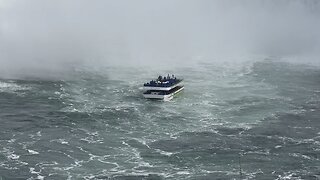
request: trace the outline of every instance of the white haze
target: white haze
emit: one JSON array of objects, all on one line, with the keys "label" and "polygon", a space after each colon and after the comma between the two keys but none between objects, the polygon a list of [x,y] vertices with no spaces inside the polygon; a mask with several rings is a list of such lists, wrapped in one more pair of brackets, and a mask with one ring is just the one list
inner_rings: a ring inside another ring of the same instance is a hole
[{"label": "white haze", "polygon": [[103,0],[0,0],[0,77],[4,78],[17,77],[26,75],[45,76],[49,74],[60,74],[76,67],[84,65],[104,66],[113,65],[145,66],[166,63],[179,64],[200,59],[209,60],[219,57],[219,61],[230,56],[238,57],[255,54],[280,57],[313,55],[313,57],[319,58],[318,54],[320,45],[320,3],[316,0]]}]

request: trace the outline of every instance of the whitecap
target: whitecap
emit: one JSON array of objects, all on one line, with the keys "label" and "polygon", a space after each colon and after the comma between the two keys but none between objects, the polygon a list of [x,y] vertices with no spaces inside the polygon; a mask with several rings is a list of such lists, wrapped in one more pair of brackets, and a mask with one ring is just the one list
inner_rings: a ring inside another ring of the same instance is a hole
[{"label": "whitecap", "polygon": [[127,146],[131,146],[129,144],[124,141],[122,141],[122,144]]},{"label": "whitecap", "polygon": [[[29,168],[29,172],[32,174],[37,174],[37,175],[36,179],[41,180],[42,180],[46,177],[41,175],[40,176],[41,171],[37,172],[36,170],[35,172],[35,168],[31,168],[33,167]],[[32,179],[34,178],[30,178],[28,179]]]},{"label": "whitecap", "polygon": [[188,171],[180,171],[176,173],[179,175],[187,175],[192,174]]},{"label": "whitecap", "polygon": [[28,152],[33,155],[38,154],[39,154],[39,152],[32,150],[28,149]]},{"label": "whitecap", "polygon": [[82,138],[79,140],[84,141],[88,143],[101,143],[99,144],[103,143],[103,140],[102,139],[98,139],[96,140],[92,137],[85,137],[87,138]]},{"label": "whitecap", "polygon": [[7,157],[7,158],[12,160],[16,160],[20,158],[20,156],[13,153],[11,155],[10,153]]},{"label": "whitecap", "polygon": [[8,140],[8,143],[13,143],[17,140],[15,139],[12,139]]},{"label": "whitecap", "polygon": [[43,180],[45,176],[38,175],[37,178],[37,179],[42,180]]},{"label": "whitecap", "polygon": [[59,95],[62,94],[58,91],[55,91],[54,93],[55,95]]},{"label": "whitecap", "polygon": [[144,161],[140,161],[142,162],[139,162],[139,167],[152,167],[154,166],[149,163]]},{"label": "whitecap", "polygon": [[283,147],[280,145],[278,145],[274,147],[277,149]]},{"label": "whitecap", "polygon": [[50,141],[51,142],[56,142],[62,144],[69,144],[69,142],[68,142],[64,139],[55,139]]},{"label": "whitecap", "polygon": [[70,144],[66,141],[63,141],[62,139],[61,144]]},{"label": "whitecap", "polygon": [[148,145],[146,140],[144,139],[137,138],[133,138],[131,139],[135,140],[144,145],[150,149],[149,145]]},{"label": "whitecap", "polygon": [[17,91],[24,90],[29,90],[30,88],[31,87],[22,86],[12,82],[9,83],[5,82],[0,82],[0,92],[6,92],[11,93],[9,92],[14,93]]},{"label": "whitecap", "polygon": [[282,176],[280,175],[278,175],[278,179],[284,180],[288,179],[292,179],[292,177],[296,174],[292,173],[291,174],[287,174]]},{"label": "whitecap", "polygon": [[156,149],[156,153],[157,152],[163,155],[168,156],[170,156],[175,153],[165,151],[158,149]]}]

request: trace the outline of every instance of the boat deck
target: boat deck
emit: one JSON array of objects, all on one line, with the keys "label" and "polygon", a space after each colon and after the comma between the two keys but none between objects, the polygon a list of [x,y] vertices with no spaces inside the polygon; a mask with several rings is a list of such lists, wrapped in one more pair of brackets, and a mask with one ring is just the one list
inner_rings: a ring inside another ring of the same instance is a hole
[{"label": "boat deck", "polygon": [[173,86],[178,84],[183,81],[181,80],[183,79],[169,79],[166,81],[162,81],[164,82],[158,81],[160,82],[154,81],[150,81],[149,83],[145,83],[144,86],[145,87],[165,87],[165,88]]}]

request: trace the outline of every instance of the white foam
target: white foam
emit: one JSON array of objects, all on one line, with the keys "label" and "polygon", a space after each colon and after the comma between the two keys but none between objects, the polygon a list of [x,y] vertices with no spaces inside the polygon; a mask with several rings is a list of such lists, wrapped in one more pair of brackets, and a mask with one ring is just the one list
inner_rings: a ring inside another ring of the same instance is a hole
[{"label": "white foam", "polygon": [[311,160],[312,158],[306,155],[305,155],[298,153],[290,153],[288,154],[294,157],[299,157],[305,159]]},{"label": "white foam", "polygon": [[278,175],[279,179],[283,180],[287,180],[288,178],[288,180],[293,178],[293,175],[296,175],[293,173],[285,175],[284,176]]},{"label": "white foam", "polygon": [[144,139],[136,138],[132,138],[132,139],[137,141],[144,145],[150,149],[149,145],[148,145],[146,140]]},{"label": "white foam", "polygon": [[131,146],[129,144],[124,141],[122,141],[122,144],[127,146]]},{"label": "white foam", "polygon": [[16,160],[20,158],[20,156],[13,153],[11,154],[10,154],[6,157],[12,160]]},{"label": "white foam", "polygon": [[64,139],[55,139],[50,141],[51,142],[56,142],[62,144],[69,144],[69,142],[68,142]]},{"label": "white foam", "polygon": [[179,175],[187,175],[192,174],[188,171],[180,171],[176,173]]},{"label": "white foam", "polygon": [[168,156],[170,156],[175,153],[165,151],[158,149],[156,149],[156,153],[157,152],[163,155]]},{"label": "white foam", "polygon": [[9,83],[5,82],[0,82],[0,92],[15,92],[21,90],[29,90],[30,88],[31,87],[22,86],[12,82]]},{"label": "white foam", "polygon": [[282,147],[281,145],[274,146],[276,147],[274,148],[278,149]]},{"label": "white foam", "polygon": [[[45,177],[46,176],[42,176],[40,175],[41,171],[37,172],[36,170],[35,172],[35,168],[31,168],[33,167],[29,168],[29,172],[32,174],[37,174],[37,175],[36,179],[41,180],[43,180]],[[30,178],[27,180],[31,179],[30,180],[34,178]]]},{"label": "white foam", "polygon": [[103,143],[103,140],[102,139],[98,139],[96,140],[91,136],[89,137],[79,139],[83,141],[84,141],[90,144],[93,143],[91,144],[97,143],[101,143],[99,144]]},{"label": "white foam", "polygon": [[58,91],[55,91],[54,93],[55,95],[59,95],[62,94]]},{"label": "white foam", "polygon": [[37,179],[42,180],[44,179],[44,176],[39,175],[38,174]]},{"label": "white foam", "polygon": [[13,143],[17,140],[15,139],[12,139],[8,140],[8,143]]},{"label": "white foam", "polygon": [[149,163],[144,161],[140,161],[142,162],[139,162],[139,166],[144,167],[152,167],[154,166]]},{"label": "white foam", "polygon": [[38,154],[39,154],[39,152],[32,150],[28,149],[28,152],[33,155]]}]

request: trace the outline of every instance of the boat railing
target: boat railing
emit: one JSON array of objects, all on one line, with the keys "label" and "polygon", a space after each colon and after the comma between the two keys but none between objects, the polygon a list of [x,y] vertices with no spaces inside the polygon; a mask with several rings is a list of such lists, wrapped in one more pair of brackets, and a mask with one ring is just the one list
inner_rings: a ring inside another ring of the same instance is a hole
[{"label": "boat railing", "polygon": [[181,82],[183,80],[181,79],[169,79],[165,81],[157,81],[153,80],[148,83],[145,83],[144,86],[149,87],[170,87]]}]

